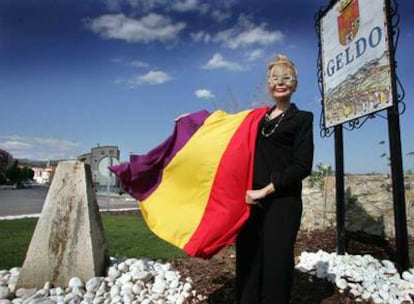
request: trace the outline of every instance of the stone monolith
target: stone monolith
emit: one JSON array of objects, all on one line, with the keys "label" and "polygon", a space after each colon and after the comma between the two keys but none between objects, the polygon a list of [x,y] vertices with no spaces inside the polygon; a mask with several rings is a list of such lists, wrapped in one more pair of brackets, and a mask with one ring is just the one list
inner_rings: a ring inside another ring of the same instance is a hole
[{"label": "stone monolith", "polygon": [[92,277],[104,275],[107,258],[107,253],[103,227],[95,194],[93,187],[90,167],[82,162],[78,161],[61,161],[58,165],[47,195],[23,264],[16,288],[42,288],[45,282],[49,281],[55,286],[67,286],[69,279],[76,276],[85,282]]}]

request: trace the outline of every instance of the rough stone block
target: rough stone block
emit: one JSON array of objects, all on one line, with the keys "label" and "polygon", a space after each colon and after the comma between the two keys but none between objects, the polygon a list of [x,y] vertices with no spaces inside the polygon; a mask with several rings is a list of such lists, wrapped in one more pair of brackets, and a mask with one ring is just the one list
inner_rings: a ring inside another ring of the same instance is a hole
[{"label": "rough stone block", "polygon": [[91,171],[89,166],[79,161],[63,161],[58,164],[53,180],[46,197],[41,214],[36,227],[17,283],[16,288],[41,288],[47,280],[55,286],[67,286],[69,279],[75,276],[80,278],[85,282],[92,277],[104,275],[107,258],[107,253],[103,227],[95,194],[93,189]]}]

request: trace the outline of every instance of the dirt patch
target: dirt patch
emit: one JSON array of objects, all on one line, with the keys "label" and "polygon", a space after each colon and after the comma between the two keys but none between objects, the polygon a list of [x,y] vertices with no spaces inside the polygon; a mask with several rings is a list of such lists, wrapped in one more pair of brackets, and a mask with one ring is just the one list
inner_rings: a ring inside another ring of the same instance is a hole
[{"label": "dirt patch", "polygon": [[[196,258],[187,257],[175,260],[171,262],[180,273],[184,277],[190,276],[194,281],[194,286],[198,293],[208,296],[208,299],[201,303],[218,304],[230,304],[235,303],[235,253],[233,247],[228,247],[208,261]],[[349,293],[341,293],[329,282],[295,270],[294,277],[291,304],[342,304],[357,303]],[[387,241],[381,238],[361,233],[347,233],[347,252],[351,254],[370,254],[374,256],[378,259],[393,259],[395,246],[392,241]],[[332,229],[323,231],[315,231],[308,233],[300,233],[297,240],[295,250],[295,256],[298,257],[302,251],[310,251],[315,252],[319,250],[330,252],[336,252],[336,231]],[[414,239],[410,241],[411,246],[414,245]],[[359,304],[364,303],[369,304],[369,302],[358,302]]]},{"label": "dirt patch", "polygon": [[[192,277],[194,288],[198,293],[209,297],[199,304],[235,304],[235,252],[234,247],[229,247],[222,250],[210,260],[189,257],[181,258],[170,261],[173,266],[178,270],[183,278]],[[356,302],[351,295],[346,292],[340,293],[332,283],[295,270],[290,304],[372,304],[364,301]],[[395,261],[395,240],[390,240],[360,232],[346,232],[346,246],[348,254],[369,254],[378,259],[387,259]],[[296,259],[303,251],[316,252],[320,250],[331,252],[336,252],[336,229],[331,229],[299,233],[295,248]],[[414,236],[409,239],[409,247],[414,249]],[[131,210],[121,212],[109,212],[113,214],[131,214]],[[134,213],[139,214],[138,210]]]}]

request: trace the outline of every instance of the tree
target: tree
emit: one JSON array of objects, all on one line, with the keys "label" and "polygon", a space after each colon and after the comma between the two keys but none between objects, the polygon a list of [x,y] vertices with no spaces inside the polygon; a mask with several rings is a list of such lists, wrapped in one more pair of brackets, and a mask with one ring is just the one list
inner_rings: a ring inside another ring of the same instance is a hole
[{"label": "tree", "polygon": [[7,180],[4,174],[0,172],[0,185],[2,185],[6,184]]},{"label": "tree", "polygon": [[[387,166],[391,166],[391,161],[390,156],[386,153],[385,152],[381,154],[380,157],[381,158],[385,158],[387,161]],[[383,140],[382,139],[379,143],[379,145],[385,145],[385,141]]]},{"label": "tree", "polygon": [[10,184],[14,184],[18,188],[22,187],[22,182],[28,180],[33,179],[34,175],[34,171],[30,168],[28,167],[20,168],[18,164],[18,163],[17,159],[10,168],[6,171],[5,175],[8,180]]},{"label": "tree", "polygon": [[[390,168],[391,164],[391,159],[389,155],[390,154],[383,152],[379,157],[387,160],[387,164]],[[409,162],[408,163],[408,158],[412,158],[414,155],[414,151],[410,151],[405,154],[407,157],[405,164],[408,166]],[[409,175],[413,173],[413,169],[408,169],[405,173]],[[383,140],[381,140],[378,144],[383,146],[384,144],[385,146],[385,141]]]},{"label": "tree", "polygon": [[[407,157],[411,158],[409,159],[412,160],[412,158],[414,155],[414,151],[411,151],[406,154],[407,156]],[[411,168],[407,170],[407,174],[410,175],[414,173],[414,168]],[[407,162],[408,163],[409,163],[408,159]]]},{"label": "tree", "polygon": [[20,178],[20,170],[18,166],[18,162],[19,161],[15,160],[12,166],[8,169],[6,171],[5,175],[9,182],[9,183],[18,185]]},{"label": "tree", "polygon": [[32,180],[34,176],[34,171],[29,167],[26,166],[21,169],[21,176],[23,180]]}]

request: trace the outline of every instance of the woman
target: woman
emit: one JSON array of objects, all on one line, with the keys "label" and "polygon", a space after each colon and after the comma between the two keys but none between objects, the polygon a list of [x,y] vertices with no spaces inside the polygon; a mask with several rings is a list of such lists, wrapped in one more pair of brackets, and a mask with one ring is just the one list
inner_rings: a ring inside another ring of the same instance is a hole
[{"label": "woman", "polygon": [[299,110],[290,100],[297,87],[297,71],[294,64],[285,56],[280,55],[268,66],[268,77],[269,91],[276,104],[267,113],[259,124],[255,153],[254,166],[253,189],[246,192],[246,202],[252,206],[250,216],[237,237],[236,246],[236,274],[237,300],[239,304],[281,304],[289,302],[294,266],[294,245],[300,224],[302,209],[301,192],[302,188],[301,181],[311,173],[313,157],[312,113]]}]

